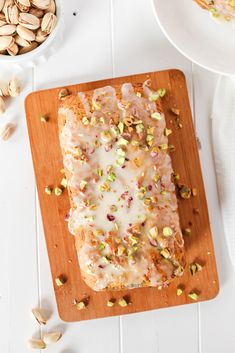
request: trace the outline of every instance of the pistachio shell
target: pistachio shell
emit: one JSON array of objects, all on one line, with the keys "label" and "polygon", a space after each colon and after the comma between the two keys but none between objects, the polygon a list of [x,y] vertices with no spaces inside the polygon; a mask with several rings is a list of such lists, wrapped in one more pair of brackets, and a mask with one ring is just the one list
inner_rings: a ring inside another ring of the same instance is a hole
[{"label": "pistachio shell", "polygon": [[0,20],[2,21],[6,21],[5,16],[6,15],[2,12],[0,12]]},{"label": "pistachio shell", "polygon": [[7,124],[3,126],[0,130],[0,138],[5,141],[9,139],[10,137],[14,132],[16,127],[15,124],[11,123],[7,123]]},{"label": "pistachio shell", "polygon": [[41,309],[37,308],[33,308],[32,311],[32,312],[34,316],[34,317],[39,324],[42,325],[46,325],[48,318],[46,317],[45,316]]},{"label": "pistachio shell", "polygon": [[[1,96],[0,98],[0,114],[3,114],[5,112],[6,108],[5,102],[3,98]],[[2,136],[1,137],[2,139]]]},{"label": "pistachio shell", "polygon": [[19,49],[16,43],[14,43],[8,48],[7,49],[7,53],[8,51],[9,55],[13,56],[17,55],[18,51],[19,51]]},{"label": "pistachio shell", "polygon": [[8,88],[9,95],[12,97],[17,97],[20,93],[21,88],[20,83],[18,79],[14,77],[15,78],[13,78],[9,81]]},{"label": "pistachio shell", "polygon": [[10,5],[6,7],[5,12],[5,16],[7,23],[12,24],[18,24],[18,21],[19,11],[16,5]]},{"label": "pistachio shell", "polygon": [[37,33],[36,34],[36,42],[41,43],[45,41],[47,37],[47,34],[40,29],[42,28],[38,29]]},{"label": "pistachio shell", "polygon": [[14,5],[14,0],[5,0],[4,6],[3,7],[2,11],[5,15],[6,8],[9,6]]},{"label": "pistachio shell", "polygon": [[46,344],[40,339],[35,339],[31,338],[33,339],[28,340],[28,344],[29,348],[36,349],[44,349],[46,348]]},{"label": "pistachio shell", "polygon": [[49,7],[47,7],[49,8],[45,10],[46,14],[48,12],[55,14],[56,10],[56,8],[55,1],[53,0],[51,0],[51,3]]},{"label": "pistachio shell", "polygon": [[16,26],[14,25],[6,24],[8,25],[1,26],[0,29],[0,36],[4,36],[13,35],[16,31]]},{"label": "pistachio shell", "polygon": [[51,333],[47,333],[43,335],[43,343],[44,341],[46,345],[53,344],[51,343],[56,343],[62,336],[63,335],[59,332],[49,332]]},{"label": "pistachio shell", "polygon": [[31,0],[33,6],[39,9],[45,10],[48,9],[51,3],[51,0]]},{"label": "pistachio shell", "polygon": [[30,8],[31,5],[29,0],[14,0],[15,4],[16,4],[20,11],[24,12],[28,12]]},{"label": "pistachio shell", "polygon": [[4,82],[0,82],[0,95],[1,97],[5,97],[9,96],[8,87],[8,85]]},{"label": "pistachio shell", "polygon": [[0,20],[0,27],[6,25],[7,23],[7,22]]},{"label": "pistachio shell", "polygon": [[40,26],[40,20],[35,16],[31,14],[27,13],[20,13],[18,21],[19,21],[19,24],[31,30],[35,30],[39,28]]},{"label": "pistachio shell", "polygon": [[44,11],[40,9],[35,8],[31,7],[33,8],[30,8],[29,13],[39,18],[43,17],[44,13]]},{"label": "pistachio shell", "polygon": [[17,35],[13,38],[15,39],[15,43],[19,46],[23,47],[27,47],[30,46],[31,43],[28,41],[22,38],[18,35]]},{"label": "pistachio shell", "polygon": [[5,50],[11,46],[14,42],[14,40],[12,36],[1,36],[0,39],[0,51]]},{"label": "pistachio shell", "polygon": [[43,18],[42,20],[41,27],[42,31],[48,34],[50,34],[56,26],[57,18],[53,13],[46,13]]},{"label": "pistachio shell", "polygon": [[37,48],[38,44],[38,43],[34,41],[35,42],[33,42],[27,47],[22,47],[19,52],[19,55],[21,55],[29,52]]},{"label": "pistachio shell", "polygon": [[17,32],[20,37],[26,40],[30,41],[34,41],[36,36],[35,37],[35,33],[30,30],[29,29],[24,27],[20,25],[18,25],[16,29]]},{"label": "pistachio shell", "polygon": [[5,0],[0,0],[0,10],[1,12],[3,8],[5,3]]}]

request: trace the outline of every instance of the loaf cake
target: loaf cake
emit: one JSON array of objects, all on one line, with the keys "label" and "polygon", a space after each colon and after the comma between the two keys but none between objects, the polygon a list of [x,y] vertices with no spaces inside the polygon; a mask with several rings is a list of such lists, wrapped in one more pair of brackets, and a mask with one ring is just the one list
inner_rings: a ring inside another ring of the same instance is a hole
[{"label": "loaf cake", "polygon": [[185,266],[184,253],[184,243],[180,226],[175,186],[172,180],[172,165],[169,153],[168,136],[171,132],[167,127],[161,104],[161,97],[165,93],[163,89],[155,91],[150,86],[150,81],[134,85],[127,83],[118,86],[108,86],[85,92],[79,92],[68,97],[61,103],[58,114],[59,136],[71,207],[68,218],[69,231],[75,236],[75,241],[81,273],[87,285],[96,291],[107,290],[117,290],[141,287],[165,287],[175,278],[182,275]]},{"label": "loaf cake", "polygon": [[230,21],[235,20],[235,0],[195,0],[201,7],[210,11],[211,15],[216,18],[221,20]]}]

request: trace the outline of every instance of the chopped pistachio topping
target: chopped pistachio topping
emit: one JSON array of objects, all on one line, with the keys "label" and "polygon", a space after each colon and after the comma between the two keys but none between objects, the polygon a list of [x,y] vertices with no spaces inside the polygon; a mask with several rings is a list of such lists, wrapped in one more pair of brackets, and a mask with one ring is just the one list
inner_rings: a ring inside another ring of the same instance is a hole
[{"label": "chopped pistachio topping", "polygon": [[158,100],[159,97],[159,93],[157,92],[151,92],[150,96],[149,94],[149,99],[150,101],[154,101]]},{"label": "chopped pistachio topping", "polygon": [[138,168],[141,167],[142,163],[140,159],[141,158],[134,158],[134,160],[133,161],[137,168],[138,166]]},{"label": "chopped pistachio topping", "polygon": [[196,263],[191,263],[189,267],[190,272],[193,277],[197,272],[202,271],[202,266],[199,264],[195,262]]},{"label": "chopped pistachio topping", "polygon": [[139,142],[135,140],[132,140],[131,142],[132,146],[138,147],[139,146]]},{"label": "chopped pistachio topping", "polygon": [[77,156],[81,156],[82,155],[82,151],[81,148],[77,147],[75,148],[75,152]]},{"label": "chopped pistachio topping", "polygon": [[49,121],[49,117],[46,115],[44,115],[40,117],[41,122],[46,123]]},{"label": "chopped pistachio topping", "polygon": [[103,176],[103,170],[99,168],[98,170],[97,168],[97,175],[101,177]]},{"label": "chopped pistachio topping", "polygon": [[116,179],[116,174],[114,172],[110,172],[108,175],[108,180],[112,182],[114,182]]},{"label": "chopped pistachio topping", "polygon": [[192,188],[192,194],[193,196],[197,196],[197,188]]},{"label": "chopped pistachio topping", "polygon": [[168,148],[168,144],[165,143],[158,146],[162,149],[160,150],[167,150]]},{"label": "chopped pistachio topping", "polygon": [[112,141],[112,137],[111,133],[107,130],[105,130],[101,132],[101,139],[105,142],[110,142]]},{"label": "chopped pistachio topping", "polygon": [[183,236],[188,236],[192,234],[192,232],[191,228],[185,228],[181,230],[183,231],[182,232]]},{"label": "chopped pistachio topping", "polygon": [[171,228],[169,227],[164,227],[163,230],[163,235],[166,237],[174,235],[173,234],[173,232]]},{"label": "chopped pistachio topping", "polygon": [[119,129],[115,126],[112,126],[111,129],[112,133],[116,136],[118,136],[120,133]]},{"label": "chopped pistachio topping", "polygon": [[192,193],[190,188],[184,185],[181,185],[179,189],[179,193],[181,197],[181,198],[185,199],[189,199],[190,198]]},{"label": "chopped pistachio topping", "polygon": [[142,124],[137,124],[136,127],[136,131],[138,134],[143,133],[144,129],[144,125]]},{"label": "chopped pistachio topping", "polygon": [[160,178],[160,174],[159,173],[155,173],[155,174],[152,179],[156,184],[158,182]]},{"label": "chopped pistachio topping", "polygon": [[94,116],[92,116],[90,122],[91,125],[94,126],[97,124],[97,118]]},{"label": "chopped pistachio topping", "polygon": [[189,298],[195,301],[197,301],[199,296],[198,295],[198,294],[194,292],[190,292],[188,295]]},{"label": "chopped pistachio topping", "polygon": [[167,138],[171,133],[172,135],[172,130],[170,129],[165,128],[165,129],[164,133]]},{"label": "chopped pistachio topping", "polygon": [[120,156],[116,161],[116,164],[120,166],[123,166],[125,162],[125,157],[124,156]]},{"label": "chopped pistachio topping", "polygon": [[153,143],[153,139],[154,139],[153,135],[147,135],[146,137],[146,141],[149,146],[151,147]]},{"label": "chopped pistachio topping", "polygon": [[79,186],[81,191],[85,191],[86,188],[88,183],[84,180],[81,181]]},{"label": "chopped pistachio topping", "polygon": [[181,296],[183,294],[183,290],[181,288],[177,288],[177,296]]},{"label": "chopped pistachio topping", "polygon": [[124,157],[126,154],[126,153],[122,148],[118,148],[116,151],[118,156],[120,156]]},{"label": "chopped pistachio topping", "polygon": [[155,128],[150,126],[147,128],[147,134],[152,135],[153,135],[154,131]]},{"label": "chopped pistachio topping", "polygon": [[151,114],[151,118],[155,120],[161,120],[162,118],[162,114],[158,112],[155,112]]},{"label": "chopped pistachio topping", "polygon": [[100,185],[99,189],[103,192],[104,191],[105,192],[109,192],[111,190],[110,186],[108,182],[104,182],[104,183]]},{"label": "chopped pistachio topping", "polygon": [[118,303],[121,307],[125,307],[129,305],[128,304],[125,298],[123,298],[123,297],[119,299]]},{"label": "chopped pistachio topping", "polygon": [[89,125],[89,121],[87,117],[85,115],[82,119],[83,126],[84,125]]},{"label": "chopped pistachio topping", "polygon": [[136,96],[140,98],[142,97],[142,94],[139,92],[138,93],[137,91]]},{"label": "chopped pistachio topping", "polygon": [[110,262],[108,258],[106,257],[108,256],[103,256],[102,259],[105,264],[109,264]]},{"label": "chopped pistachio topping", "polygon": [[126,146],[129,144],[129,141],[121,137],[117,142],[117,145],[121,145]]},{"label": "chopped pistachio topping", "polygon": [[177,108],[173,108],[175,107],[171,108],[171,111],[174,115],[179,116],[180,114],[180,110]]},{"label": "chopped pistachio topping", "polygon": [[52,193],[52,188],[48,186],[46,186],[44,190],[46,191],[44,192],[48,195],[51,195]]},{"label": "chopped pistachio topping", "polygon": [[155,225],[154,227],[152,227],[149,231],[150,236],[154,239],[156,239],[158,235],[158,229]]},{"label": "chopped pistachio topping", "polygon": [[99,246],[99,250],[101,250],[101,251],[105,249],[105,244],[104,243],[100,243]]},{"label": "chopped pistachio topping", "polygon": [[158,89],[157,93],[161,98],[165,96],[166,92],[167,91],[163,88],[159,88],[161,89]]},{"label": "chopped pistachio topping", "polygon": [[176,173],[174,173],[173,176],[174,180],[177,181],[180,179],[180,175]]},{"label": "chopped pistachio topping", "polygon": [[64,276],[60,276],[56,278],[55,281],[55,282],[58,287],[63,286],[66,282],[66,278]]},{"label": "chopped pistachio topping", "polygon": [[118,127],[119,130],[121,134],[124,132],[124,123],[123,122],[119,122]]},{"label": "chopped pistachio topping", "polygon": [[170,253],[168,249],[166,248],[165,248],[161,250],[160,253],[165,259],[168,259],[170,257]]},{"label": "chopped pistachio topping", "polygon": [[86,305],[84,301],[79,301],[81,302],[76,303],[76,306],[77,310],[82,310],[86,308]]},{"label": "chopped pistachio topping", "polygon": [[64,192],[63,191],[60,187],[56,187],[54,190],[55,195],[58,196],[62,196],[60,195]]},{"label": "chopped pistachio topping", "polygon": [[115,212],[117,212],[118,209],[116,205],[111,205],[110,207],[110,211]]},{"label": "chopped pistachio topping", "polygon": [[61,181],[61,186],[64,186],[62,187],[67,188],[68,183],[66,178],[63,178]]},{"label": "chopped pistachio topping", "polygon": [[109,307],[113,307],[115,303],[115,300],[113,299],[111,299],[107,301],[107,306]]},{"label": "chopped pistachio topping", "polygon": [[132,246],[139,244],[138,243],[138,238],[134,237],[135,236],[130,236],[130,239],[129,237]]},{"label": "chopped pistachio topping", "polygon": [[93,109],[97,110],[101,110],[102,107],[101,104],[97,103],[93,98],[92,103],[92,105]]}]

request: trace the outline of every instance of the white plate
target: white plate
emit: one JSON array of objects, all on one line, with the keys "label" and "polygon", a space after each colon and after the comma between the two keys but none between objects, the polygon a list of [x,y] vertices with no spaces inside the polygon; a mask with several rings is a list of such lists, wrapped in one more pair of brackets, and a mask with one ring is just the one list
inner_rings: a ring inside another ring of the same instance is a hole
[{"label": "white plate", "polygon": [[158,22],[162,30],[171,43],[184,55],[191,60],[205,68],[215,72],[230,75],[235,75],[235,30],[230,23],[220,23],[212,19],[208,12],[202,9],[192,0],[152,0]]}]

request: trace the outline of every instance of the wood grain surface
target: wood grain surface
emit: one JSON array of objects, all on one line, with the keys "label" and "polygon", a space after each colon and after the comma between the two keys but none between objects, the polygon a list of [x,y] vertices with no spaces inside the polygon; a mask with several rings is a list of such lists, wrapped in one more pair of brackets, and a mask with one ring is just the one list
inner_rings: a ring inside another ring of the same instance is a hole
[{"label": "wood grain surface", "polygon": [[[185,184],[192,188],[197,188],[197,195],[187,200],[179,199],[179,206],[180,220],[182,228],[192,227],[192,235],[185,237],[185,243],[187,266],[183,277],[174,280],[170,286],[161,290],[154,288],[144,288],[111,292],[94,292],[85,284],[81,277],[73,237],[68,231],[67,224],[64,219],[69,209],[69,199],[66,191],[59,197],[54,195],[48,196],[44,191],[45,185],[58,186],[63,176],[60,171],[63,167],[62,158],[59,144],[57,122],[57,113],[59,104],[58,95],[61,88],[33,92],[26,98],[25,105],[29,136],[42,215],[47,246],[56,298],[60,317],[65,321],[78,321],[110,316],[127,314],[136,312],[191,303],[194,302],[187,296],[192,290],[199,295],[198,301],[210,300],[218,294],[219,286],[206,200],[193,124],[184,74],[178,70],[167,70],[162,72],[149,73],[74,85],[67,88],[73,92],[90,90],[110,84],[120,84],[126,82],[143,82],[150,77],[152,81],[152,86],[156,89],[164,87],[168,92],[162,100],[168,128],[173,129],[173,134],[169,136],[169,143],[174,145],[176,149],[171,155],[174,171],[180,175],[180,183]],[[113,298],[117,300],[124,296],[128,296],[131,304],[123,308],[116,303],[112,308],[106,307],[107,300]],[[183,125],[182,129],[176,128],[174,122],[174,117],[170,110],[173,106],[180,109],[180,119]],[[193,276],[189,272],[189,264],[196,261],[203,265],[202,271]],[[88,305],[86,309],[78,311],[74,305],[75,300],[88,300]],[[63,286],[58,287],[54,280],[59,276],[64,276],[67,280]],[[39,118],[45,114],[49,116],[49,123],[42,123]],[[178,286],[184,288],[183,294],[179,298],[176,294]]]}]

